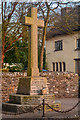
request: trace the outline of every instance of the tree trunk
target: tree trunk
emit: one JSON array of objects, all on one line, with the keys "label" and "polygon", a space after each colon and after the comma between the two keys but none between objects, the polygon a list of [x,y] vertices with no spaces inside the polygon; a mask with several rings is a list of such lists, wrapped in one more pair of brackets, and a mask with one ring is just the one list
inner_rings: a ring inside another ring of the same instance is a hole
[{"label": "tree trunk", "polygon": [[48,7],[47,16],[45,23],[43,34],[42,44],[41,48],[40,59],[40,71],[42,71],[43,67],[43,60],[44,48],[46,36],[46,32],[48,23],[50,10]]},{"label": "tree trunk", "polygon": [[4,53],[4,45],[2,45],[2,56],[1,60],[2,58],[1,65],[2,63],[2,67],[3,69],[4,58],[5,58]]},{"label": "tree trunk", "polygon": [[2,67],[3,69],[4,59],[5,57],[2,53]]}]

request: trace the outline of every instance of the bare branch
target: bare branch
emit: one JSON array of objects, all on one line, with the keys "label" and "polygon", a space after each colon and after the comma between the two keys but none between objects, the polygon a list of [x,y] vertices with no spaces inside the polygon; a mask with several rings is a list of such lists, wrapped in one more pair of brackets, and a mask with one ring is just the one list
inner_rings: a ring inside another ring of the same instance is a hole
[{"label": "bare branch", "polygon": [[2,4],[2,22],[4,20],[3,17],[3,1]]},{"label": "bare branch", "polygon": [[12,11],[8,16],[8,22],[9,22],[14,11],[16,6],[18,3],[19,2],[15,2],[13,6],[13,10]]},{"label": "bare branch", "polygon": [[22,35],[20,34],[17,39],[13,40],[9,45],[4,51],[4,52],[8,52],[6,51],[9,50],[11,46],[11,44],[12,44],[18,40]]}]

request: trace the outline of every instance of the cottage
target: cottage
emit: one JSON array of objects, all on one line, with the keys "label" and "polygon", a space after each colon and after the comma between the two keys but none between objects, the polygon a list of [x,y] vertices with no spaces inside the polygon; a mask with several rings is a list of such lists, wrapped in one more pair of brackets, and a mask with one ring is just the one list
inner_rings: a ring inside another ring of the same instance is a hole
[{"label": "cottage", "polygon": [[[67,32],[67,28],[69,26],[65,26],[67,27],[63,29],[64,30],[60,29],[52,29],[51,32],[50,31],[47,35],[46,46],[46,55],[48,67],[49,71],[53,71],[66,72],[64,71],[72,72],[80,74],[80,29],[79,25],[78,27],[73,27],[72,25],[72,28],[69,28],[73,31],[71,32],[72,31]],[[68,14],[73,10],[68,8],[66,10],[65,7],[62,11],[62,13],[65,13],[68,11],[69,12]],[[79,20],[77,20],[78,22],[79,24]],[[63,14],[60,16],[63,17],[61,16],[65,14]],[[78,19],[80,18],[78,17],[77,17]],[[78,8],[80,8],[79,6]],[[75,24],[74,22],[73,24]],[[70,10],[67,10],[68,9]]]}]

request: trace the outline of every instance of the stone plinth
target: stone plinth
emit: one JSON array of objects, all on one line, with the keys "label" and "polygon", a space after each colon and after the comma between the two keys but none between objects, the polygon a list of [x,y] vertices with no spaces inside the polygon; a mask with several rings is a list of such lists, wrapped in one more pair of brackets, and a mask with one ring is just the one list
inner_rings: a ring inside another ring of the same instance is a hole
[{"label": "stone plinth", "polygon": [[53,95],[33,95],[35,96],[31,95],[33,96],[29,95],[25,95],[13,94],[11,96],[10,94],[10,99],[9,103],[3,103],[2,107],[3,111],[11,112],[18,113],[30,112],[30,110],[33,111],[33,108],[37,106],[42,103],[42,100],[45,99],[45,102],[48,103],[49,103],[49,105],[54,103],[55,101],[55,96]]},{"label": "stone plinth", "polygon": [[47,91],[47,95],[48,94],[47,81],[48,80],[44,77],[38,77],[40,76],[36,77],[29,77],[21,78],[19,79],[19,83],[18,87],[17,94],[30,95],[40,95],[41,93],[41,91],[44,87]]}]

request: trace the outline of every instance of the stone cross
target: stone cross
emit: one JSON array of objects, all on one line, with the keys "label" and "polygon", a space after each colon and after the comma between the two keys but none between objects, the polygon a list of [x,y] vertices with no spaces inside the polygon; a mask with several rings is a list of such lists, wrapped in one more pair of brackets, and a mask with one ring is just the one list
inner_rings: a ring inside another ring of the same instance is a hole
[{"label": "stone cross", "polygon": [[28,66],[27,75],[30,76],[39,76],[38,61],[38,27],[44,27],[44,21],[39,19],[37,19],[37,8],[33,8],[32,6],[30,13],[30,17],[25,16],[25,25],[27,25],[31,26],[29,30],[30,32],[30,36],[31,36],[29,40],[29,42],[28,45],[29,43],[28,48]]}]

